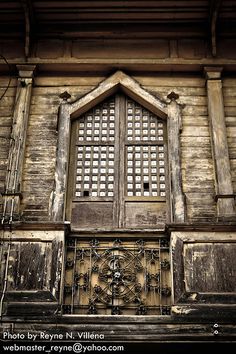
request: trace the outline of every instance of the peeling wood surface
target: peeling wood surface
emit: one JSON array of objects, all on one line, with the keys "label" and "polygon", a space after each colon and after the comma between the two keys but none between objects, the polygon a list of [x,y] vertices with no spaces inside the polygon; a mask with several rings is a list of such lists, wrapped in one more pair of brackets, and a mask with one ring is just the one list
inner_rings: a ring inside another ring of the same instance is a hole
[{"label": "peeling wood surface", "polygon": [[[10,241],[10,248],[8,269],[7,276],[7,289],[5,301],[8,302],[31,301],[43,301],[49,297],[50,301],[57,301],[54,299],[59,299],[59,295],[61,283],[61,276],[63,257],[64,231],[28,231],[17,230],[10,232],[3,232],[1,259],[1,279],[3,279],[3,275],[5,271],[8,246]],[[2,280],[1,285],[2,288]]]},{"label": "peeling wood surface", "polygon": [[[231,172],[232,184],[234,193],[236,193],[236,92],[235,94],[236,79],[232,79],[226,78],[228,79],[223,79],[223,93],[225,105],[225,112],[226,116],[225,118],[227,134],[227,138],[229,153]],[[229,110],[230,107],[230,112]]]},{"label": "peeling wood surface", "polygon": [[219,293],[236,292],[236,265],[235,260],[236,244],[225,244],[220,242],[212,244],[207,242],[203,244],[190,244],[184,245],[184,252],[183,256],[184,260],[185,280],[185,288],[187,292],[206,292]]},{"label": "peeling wood surface", "polygon": [[[0,152],[1,150],[0,157],[0,192],[3,192],[5,188],[5,182],[8,160],[8,156],[10,145],[10,139],[12,122],[16,90],[16,86],[17,84],[15,79],[12,79],[10,89],[8,89],[4,97],[0,102]],[[8,83],[8,79],[0,77],[0,96],[5,89]],[[0,212],[1,210],[1,199],[0,201]]]},{"label": "peeling wood surface", "polygon": [[235,283],[236,273],[235,255],[236,239],[236,232],[199,232],[193,231],[191,232],[172,232],[171,239],[171,243],[173,258],[172,263],[174,291],[174,303],[204,303],[206,306],[208,302],[214,304],[221,303],[235,304],[236,291]]},{"label": "peeling wood surface", "polygon": [[171,217],[173,222],[185,222],[186,213],[184,199],[182,184],[181,161],[180,138],[180,131],[182,127],[182,118],[181,109],[179,105],[176,101],[171,101],[168,106],[168,153],[169,151],[168,159],[169,163],[170,183],[171,184],[170,189],[171,197],[170,195],[171,211]]},{"label": "peeling wood surface", "polygon": [[[211,155],[211,146],[209,132],[209,125],[207,113],[205,79],[196,77],[176,76],[171,77],[156,74],[144,76],[139,74],[133,76],[144,88],[161,99],[165,98],[174,89],[176,93],[180,95],[179,101],[185,105],[182,114],[183,129],[180,136],[181,142],[181,167],[183,183],[183,191],[186,195],[187,211],[187,221],[213,221],[216,212],[213,163]],[[54,182],[54,175],[56,159],[57,129],[57,114],[60,102],[59,95],[66,90],[72,95],[72,101],[87,93],[104,79],[104,76],[99,76],[59,77],[50,78],[41,76],[35,78],[35,86],[32,91],[32,100],[27,137],[23,179],[23,193],[22,208],[24,220],[43,221],[49,220],[49,201]],[[234,157],[234,126],[229,126],[227,131],[233,184],[235,186],[235,177],[236,165]],[[0,177],[4,183],[7,153],[7,136],[5,132],[2,140],[2,157],[0,167]],[[225,79],[224,84],[225,94],[231,97],[235,81],[231,79]],[[226,124],[234,124],[235,107],[226,105],[226,109],[231,109],[231,113],[226,111]],[[7,123],[10,129],[10,117]],[[15,94],[11,90],[10,95]],[[7,107],[5,105],[4,113]]]},{"label": "peeling wood surface", "polygon": [[[220,72],[216,70],[206,69],[208,80],[207,79],[208,102],[209,116],[212,141],[212,147],[215,169],[215,180],[216,194],[223,195],[231,195],[231,197],[225,198],[219,198],[217,202],[217,216],[225,218],[230,217],[235,217],[235,201],[232,195],[233,193],[233,189],[231,177],[231,168],[229,158],[229,153],[227,139],[226,125],[225,120],[224,105],[222,89],[222,83],[220,79]],[[215,75],[217,75],[217,80],[215,79]]]}]

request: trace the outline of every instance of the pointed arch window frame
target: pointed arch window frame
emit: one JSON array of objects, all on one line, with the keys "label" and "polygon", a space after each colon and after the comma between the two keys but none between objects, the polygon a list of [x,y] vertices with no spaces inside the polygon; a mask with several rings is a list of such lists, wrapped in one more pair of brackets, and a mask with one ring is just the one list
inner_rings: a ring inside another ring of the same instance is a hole
[{"label": "pointed arch window frame", "polygon": [[79,99],[72,103],[62,102],[59,108],[58,125],[58,136],[55,173],[54,188],[51,194],[50,203],[50,212],[51,220],[55,222],[65,222],[67,181],[68,169],[71,122],[110,96],[121,90],[131,98],[150,111],[167,122],[168,150],[170,190],[170,203],[171,209],[170,222],[179,223],[185,222],[185,202],[182,187],[180,147],[179,134],[181,127],[181,106],[176,102],[175,94],[171,96],[169,102],[164,102],[147,91],[135,80],[121,71],[118,71],[103,81],[94,89]]}]

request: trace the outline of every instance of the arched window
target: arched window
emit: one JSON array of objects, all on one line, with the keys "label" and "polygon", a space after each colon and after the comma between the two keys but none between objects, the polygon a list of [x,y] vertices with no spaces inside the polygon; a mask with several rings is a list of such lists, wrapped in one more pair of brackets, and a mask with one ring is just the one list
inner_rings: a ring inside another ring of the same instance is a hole
[{"label": "arched window", "polygon": [[166,221],[166,196],[168,192],[167,183],[167,153],[166,122],[123,93],[117,93],[94,107],[73,121],[70,155],[69,181],[67,211],[67,219],[71,220],[72,226],[76,229],[92,228],[113,229],[122,228],[126,229],[133,228],[157,228]]}]

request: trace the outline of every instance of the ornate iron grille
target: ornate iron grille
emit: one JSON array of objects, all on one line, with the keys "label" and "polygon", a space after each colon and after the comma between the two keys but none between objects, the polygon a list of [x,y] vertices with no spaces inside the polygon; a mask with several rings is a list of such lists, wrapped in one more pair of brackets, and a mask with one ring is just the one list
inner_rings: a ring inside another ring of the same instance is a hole
[{"label": "ornate iron grille", "polygon": [[67,255],[65,267],[65,279],[63,312],[66,314],[106,314],[119,315],[123,314],[136,315],[146,315],[150,314],[163,315],[170,315],[170,298],[171,292],[170,283],[169,243],[167,239],[163,238],[148,241],[140,240],[129,242],[117,239],[113,241],[99,241],[95,239],[91,241],[82,241],[76,238],[71,238],[67,240]]}]

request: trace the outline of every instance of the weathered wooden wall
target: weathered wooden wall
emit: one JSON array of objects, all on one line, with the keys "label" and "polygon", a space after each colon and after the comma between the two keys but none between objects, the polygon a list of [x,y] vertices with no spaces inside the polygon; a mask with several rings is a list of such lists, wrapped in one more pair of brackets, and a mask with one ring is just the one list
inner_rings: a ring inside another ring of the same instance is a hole
[{"label": "weathered wooden wall", "polygon": [[185,193],[187,206],[187,219],[189,222],[200,221],[206,221],[213,220],[215,215],[214,191],[214,176],[209,129],[205,80],[200,76],[185,76],[169,77],[144,78],[136,77],[148,90],[164,99],[172,90],[179,95],[178,102],[184,105],[182,112],[183,119],[182,124],[182,132],[180,137],[181,143],[182,176],[183,180],[183,192]]},{"label": "weathered wooden wall", "polygon": [[[187,216],[189,221],[205,221],[213,219],[215,214],[214,189],[214,179],[207,111],[207,102],[204,78],[193,76],[164,76],[155,74],[146,76],[135,75],[134,77],[145,89],[164,100],[171,91],[175,91],[180,96],[178,102],[185,105],[182,111],[183,117],[183,128],[181,133],[183,190],[186,195],[187,209]],[[50,194],[53,187],[57,137],[57,126],[58,108],[61,101],[59,95],[66,90],[72,95],[72,99],[76,99],[88,92],[104,79],[104,76],[56,77],[36,77],[32,93],[32,97],[27,138],[22,190],[23,194],[22,206],[24,219],[34,221],[46,221],[49,217],[48,210]],[[9,143],[10,126],[7,130],[8,134],[5,139],[5,144]],[[235,169],[233,163],[231,168]]]},{"label": "weathered wooden wall", "polygon": [[54,186],[54,176],[56,160],[57,134],[57,129],[58,109],[62,99],[58,98],[60,94],[67,90],[75,98],[79,97],[89,91],[104,78],[91,78],[55,77],[51,78],[45,77],[36,77],[34,87],[32,93],[32,97],[26,145],[25,163],[23,177],[23,199],[22,204],[24,221],[45,221],[49,220],[49,203],[50,195]]},{"label": "weathered wooden wall", "polygon": [[[17,84],[17,80],[13,77],[10,82],[10,85],[5,95],[0,101],[0,193],[5,192],[6,174],[7,170],[9,149],[10,145],[10,141],[12,126],[13,113],[15,101],[16,89]],[[0,79],[0,97],[4,93],[6,89],[9,84],[9,78],[6,76],[2,76]],[[2,200],[0,197],[0,214],[2,209]]]},{"label": "weathered wooden wall", "polygon": [[225,78],[223,81],[223,90],[225,106],[225,117],[227,132],[228,144],[229,150],[229,154],[231,169],[232,181],[233,185],[234,193],[236,193],[236,78]]}]

